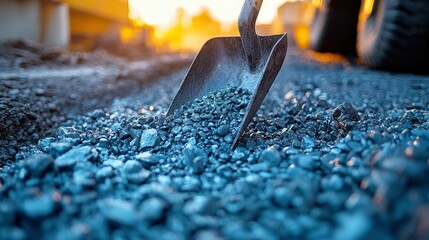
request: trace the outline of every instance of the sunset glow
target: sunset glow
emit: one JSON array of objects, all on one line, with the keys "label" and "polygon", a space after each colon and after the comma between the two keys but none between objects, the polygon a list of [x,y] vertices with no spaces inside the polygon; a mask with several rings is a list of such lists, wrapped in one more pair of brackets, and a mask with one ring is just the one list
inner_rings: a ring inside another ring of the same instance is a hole
[{"label": "sunset glow", "polygon": [[[201,47],[208,39],[219,36],[225,36],[238,35],[237,20],[241,10],[244,0],[223,1],[217,0],[129,0],[129,16],[134,27],[149,28],[150,30],[148,42],[151,42],[154,49],[161,51],[198,51]],[[257,24],[271,24],[277,15],[278,7],[287,0],[267,0],[263,2],[258,19]],[[124,32],[124,42],[126,39],[126,32]]]},{"label": "sunset glow", "polygon": [[[129,0],[130,16],[134,19],[138,19],[147,24],[155,26],[159,28],[165,28],[174,24],[175,17],[177,9],[181,7],[188,13],[192,15],[198,13],[204,7],[210,10],[214,18],[223,23],[224,24],[229,24],[237,20],[241,8],[244,1],[242,0],[225,1],[215,0],[155,0],[157,1],[149,0]],[[270,23],[276,15],[277,9],[285,0],[265,0],[262,6],[258,20],[259,23]]]}]

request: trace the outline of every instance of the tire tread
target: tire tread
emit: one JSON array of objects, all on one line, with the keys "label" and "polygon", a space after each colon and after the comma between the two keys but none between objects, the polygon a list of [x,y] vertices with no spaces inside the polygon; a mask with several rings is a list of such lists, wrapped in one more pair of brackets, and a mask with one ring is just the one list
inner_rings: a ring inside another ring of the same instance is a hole
[{"label": "tire tread", "polygon": [[361,61],[368,66],[380,69],[385,69],[401,71],[418,71],[423,70],[429,63],[428,50],[429,34],[429,12],[426,10],[429,9],[429,1],[425,0],[402,0],[390,1],[386,1],[384,22],[381,31],[383,31],[377,40],[377,44],[376,51],[366,55],[361,56]]}]

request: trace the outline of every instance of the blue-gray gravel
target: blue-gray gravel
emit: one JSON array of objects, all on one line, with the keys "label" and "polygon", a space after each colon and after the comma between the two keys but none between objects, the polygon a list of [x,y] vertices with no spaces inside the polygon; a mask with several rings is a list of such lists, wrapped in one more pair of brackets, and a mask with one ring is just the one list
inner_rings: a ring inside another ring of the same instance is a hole
[{"label": "blue-gray gravel", "polygon": [[[162,117],[168,99],[163,100],[162,104],[154,104],[154,110],[136,105],[134,101],[126,101],[103,110],[96,110],[85,115],[73,117],[60,128],[54,137],[41,139],[37,146],[22,147],[16,156],[16,162],[3,167],[0,176],[0,238],[25,239],[35,235],[43,238],[96,239],[115,238],[164,239],[284,239],[404,239],[428,236],[428,203],[429,115],[427,111],[417,108],[408,109],[400,104],[392,111],[385,113],[369,101],[364,109],[343,101],[333,104],[316,85],[299,83],[279,99],[271,96],[264,105],[235,150],[229,148],[249,96],[244,90],[229,89],[195,101],[171,117]],[[158,136],[147,147],[141,148],[143,132],[149,129],[150,136]]]}]

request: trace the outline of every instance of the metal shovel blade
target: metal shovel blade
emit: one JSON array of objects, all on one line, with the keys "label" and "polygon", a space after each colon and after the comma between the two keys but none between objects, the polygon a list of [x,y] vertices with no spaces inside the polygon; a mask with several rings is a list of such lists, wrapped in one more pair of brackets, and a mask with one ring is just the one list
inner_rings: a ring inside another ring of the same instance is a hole
[{"label": "metal shovel blade", "polygon": [[[247,107],[246,112],[231,147],[235,147],[241,135],[245,130],[262,103],[271,86],[282,66],[286,55],[287,47],[287,34],[264,36],[257,36],[254,29],[254,26],[259,9],[257,4],[262,4],[262,0],[246,0],[239,19],[242,20],[243,13],[249,16],[247,10],[254,14],[255,6],[257,7],[256,16],[252,15],[254,19],[250,26],[254,34],[252,41],[247,41],[243,39],[243,33],[249,30],[249,26],[245,26],[244,29],[240,29],[241,37],[219,37],[208,40],[203,46],[191,66],[168,110],[167,115],[171,114],[182,106],[188,102],[204,96],[212,92],[223,89],[229,86],[241,87],[250,91],[252,95]],[[246,49],[246,44],[249,48],[249,42],[253,50],[255,40],[257,42],[260,53],[257,57],[256,61],[250,59],[253,53]],[[239,25],[244,22],[239,20]]]}]

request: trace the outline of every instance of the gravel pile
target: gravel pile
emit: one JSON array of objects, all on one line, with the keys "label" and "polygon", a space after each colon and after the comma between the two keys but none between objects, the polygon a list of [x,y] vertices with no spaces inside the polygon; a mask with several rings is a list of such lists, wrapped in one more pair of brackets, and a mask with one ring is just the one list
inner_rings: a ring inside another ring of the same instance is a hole
[{"label": "gravel pile", "polygon": [[[36,237],[44,239],[120,238],[125,239],[384,239],[427,239],[429,235],[428,180],[429,124],[427,76],[387,73],[363,69],[345,60],[328,64],[302,57],[302,53],[289,49],[285,71],[281,71],[266,100],[235,150],[231,150],[229,142],[243,107],[248,98],[245,92],[230,94],[240,89],[226,89],[190,104],[171,117],[163,116],[186,71],[169,76],[119,99],[111,98],[109,104],[99,105],[86,109],[98,109],[113,103],[110,107],[70,117],[53,131],[52,137],[39,136],[35,144],[15,148],[15,162],[9,161],[0,171],[0,239],[22,239]],[[36,103],[41,98],[31,98],[30,102]],[[216,110],[220,114],[211,118]],[[222,112],[228,108],[237,110]],[[128,75],[119,79],[128,80]],[[224,99],[232,104],[223,104]],[[80,96],[91,96],[91,92]]]},{"label": "gravel pile", "polygon": [[[0,43],[0,167],[4,165],[7,161],[11,161],[19,150],[19,147],[37,143],[38,140],[47,136],[53,136],[57,128],[64,122],[68,115],[80,114],[95,109],[109,106],[115,98],[123,97],[160,77],[188,66],[190,59],[179,59],[173,58],[173,60],[153,59],[137,62],[129,62],[100,51],[89,53],[82,53],[60,52],[26,41]],[[88,75],[88,69],[99,69]],[[23,71],[23,63],[28,63]],[[137,63],[141,64],[137,67],[132,67]]]},{"label": "gravel pile", "polygon": [[40,139],[37,145],[22,147],[16,156],[16,162],[4,166],[0,174],[0,239],[24,239],[30,237],[72,239],[90,238],[99,239],[111,238],[186,239],[370,239],[412,238],[429,236],[428,202],[429,186],[429,112],[414,109],[393,111],[385,118],[356,109],[347,101],[335,107],[318,88],[308,85],[287,93],[274,109],[266,109],[270,102],[265,103],[236,148],[231,151],[230,146],[250,96],[247,91],[236,88],[227,88],[191,102],[168,118],[163,116],[168,99],[154,106],[143,105],[127,100],[117,102],[110,108],[74,117],[58,128],[54,137]]}]

